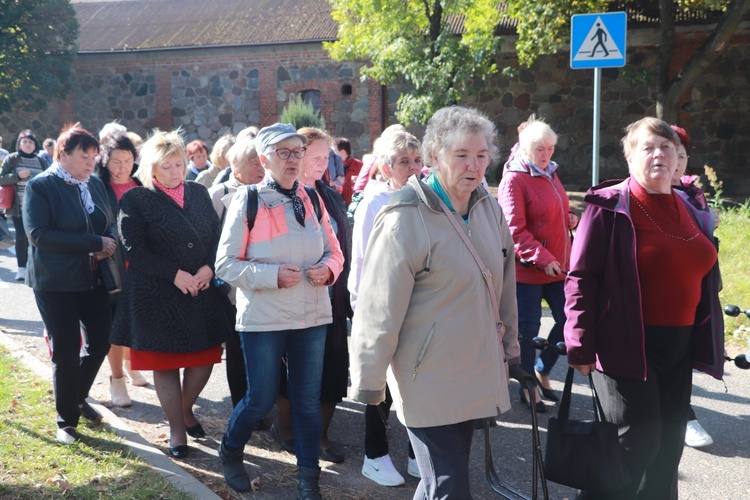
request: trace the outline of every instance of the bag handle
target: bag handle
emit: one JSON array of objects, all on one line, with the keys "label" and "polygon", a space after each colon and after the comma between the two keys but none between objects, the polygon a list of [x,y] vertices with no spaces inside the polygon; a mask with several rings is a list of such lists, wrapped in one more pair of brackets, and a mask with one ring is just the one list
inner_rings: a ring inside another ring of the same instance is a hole
[{"label": "bag handle", "polygon": [[[563,392],[559,407],[558,420],[562,422],[569,420],[570,407],[572,394],[572,388],[574,375],[576,370],[569,366],[566,378]],[[606,423],[607,421],[599,398],[594,386],[591,374],[589,374],[588,379],[592,394],[592,403],[596,421]]]},{"label": "bag handle", "polygon": [[442,200],[438,198],[439,203],[443,212],[447,215],[453,226],[467,247],[480,269],[483,277],[488,288],[496,324],[501,326],[502,322],[499,315],[499,308],[492,279],[492,273],[484,264],[481,258],[465,232],[461,227],[453,214]]}]

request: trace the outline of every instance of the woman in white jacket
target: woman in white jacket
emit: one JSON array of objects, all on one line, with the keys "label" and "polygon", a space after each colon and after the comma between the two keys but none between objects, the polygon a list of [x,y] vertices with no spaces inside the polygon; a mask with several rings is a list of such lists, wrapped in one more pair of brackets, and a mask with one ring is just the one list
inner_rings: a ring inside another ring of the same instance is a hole
[{"label": "woman in white jacket", "polygon": [[[292,125],[277,123],[260,130],[256,138],[256,148],[267,175],[252,197],[250,188],[239,189],[228,208],[217,254],[216,275],[238,288],[236,330],[240,332],[248,383],[247,393],[235,408],[219,449],[219,453],[228,485],[238,491],[250,491],[250,478],[243,464],[243,450],[254,428],[272,407],[278,394],[280,361],[286,352],[288,389],[292,410],[294,441],[298,467],[298,498],[320,499],[318,456],[321,421],[319,400],[326,327],[332,320],[331,304],[327,288],[335,281],[343,266],[343,256],[322,203],[316,208],[309,192],[297,180],[300,170],[300,159],[305,156],[305,137],[298,134]],[[250,229],[247,218],[249,201],[257,203],[257,211]]]}]

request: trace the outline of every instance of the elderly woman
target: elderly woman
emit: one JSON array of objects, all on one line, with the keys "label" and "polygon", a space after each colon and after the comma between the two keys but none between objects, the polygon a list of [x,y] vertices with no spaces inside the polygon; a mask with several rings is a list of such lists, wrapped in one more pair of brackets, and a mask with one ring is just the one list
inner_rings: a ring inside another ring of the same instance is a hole
[{"label": "elderly woman", "polygon": [[[31,245],[27,283],[33,288],[36,302],[48,333],[52,350],[53,380],[58,427],[57,440],[64,444],[71,444],[78,440],[77,428],[80,416],[96,422],[102,418],[85,400],[109,348],[109,337],[112,320],[108,291],[102,286],[99,262],[113,254],[116,248],[114,228],[115,218],[103,182],[92,175],[99,146],[96,137],[76,124],[62,132],[57,141],[54,164],[27,184],[23,205],[23,216]],[[80,357],[83,330],[86,355]]]},{"label": "elderly woman", "polygon": [[[222,183],[212,186],[209,191],[213,206],[223,226],[226,216],[227,207],[236,191],[245,186],[259,183],[265,177],[265,170],[260,162],[255,145],[254,139],[248,138],[236,141],[226,154],[228,160],[233,167],[229,179]],[[244,357],[238,332],[232,328],[225,345],[226,372],[232,404],[235,408],[247,392]],[[235,303],[236,291],[233,286],[229,296],[233,304]]]},{"label": "elderly woman", "polygon": [[257,424],[273,406],[279,390],[279,362],[286,356],[288,384],[298,473],[298,498],[320,498],[318,458],[321,426],[320,391],[327,325],[333,321],[328,290],[342,270],[344,260],[326,211],[315,191],[302,186],[298,179],[307,139],[288,124],[277,123],[259,130],[255,144],[267,176],[255,189],[239,189],[228,209],[217,256],[217,274],[238,289],[236,329],[240,332],[248,383],[247,393],[234,410],[218,451],[228,485],[238,491],[250,491],[250,478],[243,464],[243,450]]},{"label": "elderly woman", "polygon": [[[101,146],[100,153],[99,175],[107,190],[111,206],[116,208],[123,195],[131,189],[141,185],[140,181],[132,177],[136,158],[138,154],[135,146],[126,134],[115,134],[104,139]],[[130,348],[112,344],[107,356],[111,371],[110,382],[110,390],[111,402],[114,406],[125,407],[130,406],[132,402],[127,391],[126,378],[126,370],[132,384],[136,386],[147,386],[148,382],[140,371],[131,369],[130,354]],[[115,256],[122,277],[125,273],[125,263],[122,246],[118,240],[118,246]],[[113,311],[116,305],[119,293],[111,294]]]},{"label": "elderly woman", "polygon": [[25,278],[29,243],[25,229],[22,214],[22,207],[27,183],[37,175],[45,170],[48,166],[44,159],[38,157],[36,153],[39,148],[38,140],[31,130],[26,129],[19,133],[16,144],[16,152],[10,154],[4,159],[0,168],[0,185],[15,185],[15,195],[12,207],[6,210],[6,214],[11,216],[15,230],[15,250],[18,269],[16,274],[15,279],[22,282]]},{"label": "elderly woman", "polygon": [[[196,438],[205,437],[205,432],[193,413],[193,406],[209,378],[214,364],[221,362],[222,344],[231,328],[231,321],[227,313],[230,305],[227,297],[212,285],[213,267],[219,235],[219,221],[205,187],[195,183],[184,182],[187,161],[182,139],[177,132],[157,132],[143,144],[140,164],[136,176],[143,186],[131,189],[121,197],[118,222],[126,259],[129,264],[117,307],[111,343],[131,347],[131,368],[141,370],[152,370],[157,395],[170,427],[168,454],[176,459],[188,457],[187,435]],[[182,380],[179,369],[184,369]]]},{"label": "elderly woman", "polygon": [[232,164],[227,157],[228,152],[235,142],[235,137],[228,133],[219,138],[214,145],[210,155],[209,167],[200,172],[195,179],[195,181],[209,188],[213,185],[219,174]]},{"label": "elderly woman", "polygon": [[[413,175],[402,189],[393,194],[376,219],[363,264],[351,341],[351,398],[371,405],[385,401],[386,377],[401,421],[407,427],[421,476],[414,498],[470,498],[469,459],[475,419],[495,417],[498,411],[510,410],[506,366],[519,364],[514,263],[510,231],[494,198],[480,184],[489,163],[498,157],[495,126],[477,110],[453,106],[439,110],[428,122],[422,150],[433,171],[422,183]],[[480,266],[472,254],[472,248],[484,265]]]},{"label": "elderly woman", "polygon": [[[378,159],[378,165],[371,170],[378,173],[364,188],[363,197],[354,214],[352,264],[348,285],[352,307],[356,306],[364,257],[376,217],[394,193],[404,187],[410,177],[420,172],[423,167],[421,145],[418,139],[399,125],[386,130],[375,142],[373,153]],[[405,483],[404,477],[396,470],[389,454],[389,446],[386,427],[388,417],[393,400],[389,389],[386,385],[385,400],[379,405],[368,405],[365,410],[365,455],[362,470],[364,476],[383,486],[398,486]],[[410,444],[407,471],[411,476],[420,477],[413,449]]]},{"label": "elderly woman", "polygon": [[[530,121],[519,133],[519,146],[517,152],[506,165],[504,174],[498,190],[498,199],[513,236],[516,269],[519,333],[527,342],[521,343],[521,367],[528,373],[535,372],[544,397],[556,402],[559,398],[551,389],[549,375],[558,357],[554,345],[563,340],[564,312],[564,278],[569,265],[571,241],[569,232],[579,221],[569,210],[569,199],[558,175],[558,164],[551,160],[557,140],[555,132],[543,121]],[[548,337],[550,346],[535,360],[535,351],[530,340],[538,335],[541,324],[542,298],[546,301],[551,310],[555,323]],[[524,389],[520,389],[521,400],[529,406],[534,402],[537,412],[546,412],[547,408],[536,390],[530,397]]]},{"label": "elderly woman", "polygon": [[[321,430],[319,458],[335,463],[340,463],[344,461],[343,453],[329,440],[328,431],[337,403],[341,402],[346,395],[348,383],[348,372],[347,319],[351,318],[352,312],[346,287],[349,271],[351,230],[346,215],[346,208],[342,196],[332,187],[322,181],[326,168],[331,139],[327,133],[317,128],[304,127],[297,132],[306,138],[306,154],[302,160],[299,180],[304,185],[314,188],[323,202],[331,220],[331,224],[345,260],[343,269],[338,279],[329,289],[332,305],[332,322],[327,327],[320,400],[321,404]],[[284,373],[282,373],[281,384],[281,393],[277,403],[279,410],[271,432],[281,447],[293,452],[291,412]]]},{"label": "elderly woman", "polygon": [[713,223],[710,213],[695,209],[682,192],[671,189],[671,180],[676,168],[679,139],[667,123],[649,116],[628,126],[622,144],[631,177],[623,181],[609,181],[591,189],[585,197],[587,205],[573,245],[570,272],[565,284],[567,322],[564,330],[569,364],[585,375],[591,373],[607,419],[619,425],[622,450],[632,481],[619,492],[582,492],[581,498],[677,498],[678,466],[683,448],[694,367],[721,379],[723,372],[723,320],[718,298],[719,279],[716,250],[712,242]]}]

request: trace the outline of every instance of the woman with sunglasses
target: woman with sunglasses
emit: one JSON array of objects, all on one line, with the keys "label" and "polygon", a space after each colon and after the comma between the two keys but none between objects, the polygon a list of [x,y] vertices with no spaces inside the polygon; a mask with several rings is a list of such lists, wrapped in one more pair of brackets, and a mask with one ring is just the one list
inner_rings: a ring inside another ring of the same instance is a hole
[{"label": "woman with sunglasses", "polygon": [[[261,163],[267,174],[255,191],[247,188],[238,190],[227,211],[217,254],[216,268],[218,276],[238,288],[236,330],[240,333],[248,384],[247,393],[235,408],[219,448],[219,453],[228,485],[238,491],[250,491],[250,479],[243,463],[244,448],[257,424],[274,405],[279,388],[279,362],[286,353],[288,391],[292,414],[292,425],[298,469],[298,498],[313,499],[320,498],[318,483],[320,472],[318,461],[321,428],[320,391],[327,326],[332,320],[332,309],[328,291],[342,270],[344,259],[324,205],[313,190],[309,191],[298,181],[307,140],[289,124],[276,123],[260,130],[255,140]],[[248,208],[256,214],[249,225]]]}]

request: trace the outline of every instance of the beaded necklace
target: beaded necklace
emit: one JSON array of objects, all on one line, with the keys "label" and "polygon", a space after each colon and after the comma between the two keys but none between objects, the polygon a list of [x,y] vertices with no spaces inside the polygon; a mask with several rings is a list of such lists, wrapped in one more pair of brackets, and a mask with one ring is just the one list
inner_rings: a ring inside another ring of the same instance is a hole
[{"label": "beaded necklace", "polygon": [[687,238],[669,233],[661,228],[651,216],[646,209],[636,197],[631,193],[631,198],[635,203],[641,211],[656,228],[659,232],[669,237],[682,241],[687,242],[691,241],[699,236],[700,232],[696,226],[691,216],[688,217],[690,223],[692,228],[696,231],[694,235],[688,238]]}]

